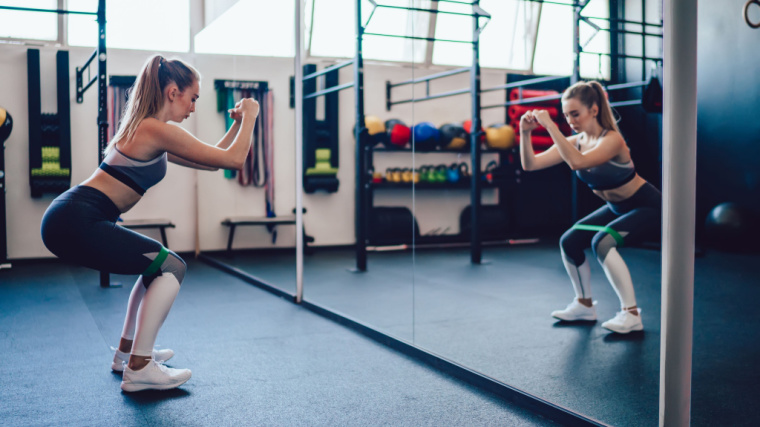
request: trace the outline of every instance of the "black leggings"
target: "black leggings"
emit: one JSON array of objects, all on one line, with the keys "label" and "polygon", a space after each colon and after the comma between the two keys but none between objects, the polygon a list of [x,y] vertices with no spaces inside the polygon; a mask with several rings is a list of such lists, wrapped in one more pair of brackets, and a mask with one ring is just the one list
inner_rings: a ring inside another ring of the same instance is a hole
[{"label": "black leggings", "polygon": [[48,208],[43,217],[41,227],[42,238],[45,245],[53,254],[66,261],[98,270],[116,274],[142,274],[149,283],[152,278],[163,272],[172,272],[181,284],[186,267],[183,260],[173,252],[168,250],[155,240],[116,224],[120,211],[106,195],[92,187],[76,186],[56,198]]},{"label": "black leggings", "polygon": [[623,242],[627,245],[639,243],[647,239],[657,237],[661,229],[661,193],[651,183],[645,183],[632,197],[620,202],[610,202],[580,220],[569,230],[564,233],[560,240],[560,245],[565,254],[578,266],[584,262],[585,258],[584,250],[591,247],[596,257],[603,261],[609,248],[622,246]]}]

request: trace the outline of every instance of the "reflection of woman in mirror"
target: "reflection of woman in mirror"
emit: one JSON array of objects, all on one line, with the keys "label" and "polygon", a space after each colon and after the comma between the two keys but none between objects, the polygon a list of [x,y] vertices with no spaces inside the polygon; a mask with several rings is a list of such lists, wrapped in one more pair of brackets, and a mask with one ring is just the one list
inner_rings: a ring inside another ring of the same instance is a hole
[{"label": "reflection of woman in mirror", "polygon": [[154,350],[155,339],[177,295],[186,271],[185,261],[158,242],[116,224],[118,217],[133,207],[142,197],[146,190],[161,181],[165,175],[168,161],[192,168],[208,170],[241,168],[248,154],[259,105],[253,99],[244,99],[228,112],[235,122],[216,145],[206,144],[172,122],[180,123],[194,112],[200,89],[200,75],[193,67],[180,60],[168,60],[156,54],[145,63],[132,89],[118,131],[106,148],[104,161],[87,180],[56,198],[46,211],[41,224],[42,238],[47,248],[57,256],[70,262],[110,273],[140,275],[131,292],[120,342],[111,366],[114,371],[123,372],[121,388],[126,391],[150,389],[168,389],[180,386],[191,377],[190,369],[170,369],[161,363],[174,355],[170,349]]},{"label": "reflection of woman in mirror", "polygon": [[[596,320],[595,302],[591,299],[590,268],[584,250],[590,247],[620,300],[622,310],[613,318],[603,323],[603,327],[618,333],[626,333],[643,329],[640,310],[637,306],[630,272],[617,249],[624,244],[634,244],[656,234],[660,230],[661,196],[659,191],[635,172],[629,149],[619,130],[601,84],[593,81],[577,83],[566,90],[562,97],[562,108],[567,121],[577,134],[569,137],[564,136],[545,110],[532,110],[523,115],[520,122],[520,152],[523,169],[527,171],[539,170],[565,162],[606,204],[579,221],[560,238],[562,259],[577,296],[565,309],[552,312],[552,316],[565,321]],[[554,146],[539,154],[534,154],[529,133],[540,125],[545,127],[554,142]]]}]

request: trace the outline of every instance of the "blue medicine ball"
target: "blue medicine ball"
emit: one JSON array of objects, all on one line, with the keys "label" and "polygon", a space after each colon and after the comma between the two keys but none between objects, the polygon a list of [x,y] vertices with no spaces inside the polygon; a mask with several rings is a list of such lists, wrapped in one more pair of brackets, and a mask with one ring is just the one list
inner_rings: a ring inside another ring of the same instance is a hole
[{"label": "blue medicine ball", "polygon": [[416,150],[427,151],[436,149],[439,144],[440,136],[439,130],[431,122],[421,122],[413,126],[413,143]]}]

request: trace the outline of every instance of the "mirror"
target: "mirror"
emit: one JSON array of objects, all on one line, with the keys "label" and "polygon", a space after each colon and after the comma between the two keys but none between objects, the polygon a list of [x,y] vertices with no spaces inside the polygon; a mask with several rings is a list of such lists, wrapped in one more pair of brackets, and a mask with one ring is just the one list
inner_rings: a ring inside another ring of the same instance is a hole
[{"label": "mirror", "polygon": [[237,56],[197,55],[196,62],[204,78],[201,88],[202,95],[197,107],[198,116],[203,118],[203,122],[198,124],[198,137],[206,142],[218,141],[231,124],[226,111],[244,96],[256,98],[260,106],[251,152],[243,170],[234,171],[198,172],[198,213],[200,242],[204,255],[213,261],[218,261],[254,277],[256,281],[291,295],[295,294],[296,287],[295,266],[295,180],[292,172],[295,164],[295,137],[293,129],[294,110],[289,108],[288,101],[289,87],[287,79],[281,77],[292,74],[293,60],[289,59]]}]

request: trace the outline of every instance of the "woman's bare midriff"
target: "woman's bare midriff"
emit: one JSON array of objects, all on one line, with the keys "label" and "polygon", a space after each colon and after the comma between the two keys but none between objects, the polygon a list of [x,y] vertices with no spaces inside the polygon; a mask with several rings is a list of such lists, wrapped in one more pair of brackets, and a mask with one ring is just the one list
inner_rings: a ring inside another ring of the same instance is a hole
[{"label": "woman's bare midriff", "polygon": [[79,185],[95,188],[105,194],[117,207],[123,213],[129,211],[142,197],[128,186],[124,184],[100,169],[97,169],[89,178]]},{"label": "woman's bare midriff", "polygon": [[634,179],[619,187],[607,190],[593,190],[594,194],[606,201],[613,202],[613,203],[622,201],[627,199],[634,195],[647,181],[642,178],[636,173]]}]

